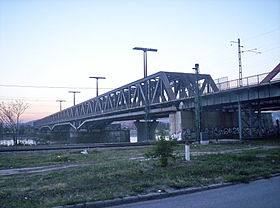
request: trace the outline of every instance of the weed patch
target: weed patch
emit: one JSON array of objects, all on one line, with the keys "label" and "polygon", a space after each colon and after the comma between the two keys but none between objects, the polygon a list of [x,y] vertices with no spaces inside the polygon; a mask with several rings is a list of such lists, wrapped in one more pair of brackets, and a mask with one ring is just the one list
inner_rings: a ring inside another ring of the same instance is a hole
[{"label": "weed patch", "polygon": [[[89,201],[103,200],[152,192],[191,187],[196,187],[215,183],[226,182],[242,182],[246,183],[255,178],[262,176],[269,177],[271,173],[275,173],[280,172],[280,149],[266,150],[252,150],[236,154],[231,153],[194,156],[187,162],[180,158],[175,161],[171,160],[168,166],[164,167],[155,164],[154,160],[128,160],[129,157],[143,156],[147,150],[146,148],[133,148],[129,149],[115,150],[110,150],[94,152],[89,151],[89,155],[83,155],[78,152],[62,152],[34,154],[19,154],[27,161],[22,161],[23,165],[28,165],[36,159],[40,158],[40,164],[68,164],[69,160],[73,163],[88,162],[92,163],[91,165],[68,169],[53,171],[40,174],[6,176],[1,178],[0,196],[1,206],[6,207],[47,207],[58,206]],[[11,155],[10,161],[13,163],[12,158],[19,156]],[[261,154],[266,157],[256,157]],[[13,164],[20,165],[18,161]],[[5,163],[5,167],[11,165]],[[62,156],[58,160],[57,156]],[[177,150],[184,147],[180,146]]]}]

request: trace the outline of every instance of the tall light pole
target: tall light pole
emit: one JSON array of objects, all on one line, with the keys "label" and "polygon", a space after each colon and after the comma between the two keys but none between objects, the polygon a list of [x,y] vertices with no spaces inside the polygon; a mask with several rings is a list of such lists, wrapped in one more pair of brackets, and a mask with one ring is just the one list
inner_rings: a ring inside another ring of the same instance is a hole
[{"label": "tall light pole", "polygon": [[[146,99],[145,106],[145,124],[144,129],[146,142],[147,140],[147,143],[150,137],[149,124],[148,126],[149,116],[149,97],[149,84],[148,80],[146,81],[145,94]],[[147,48],[138,47],[134,47],[133,50],[139,50],[143,51],[144,65],[144,78],[147,77],[147,52],[149,51],[153,52],[157,52],[157,49]]]},{"label": "tall light pole", "polygon": [[80,93],[80,91],[69,91],[69,93],[73,93],[73,103],[75,107],[75,95],[76,93]]},{"label": "tall light pole", "polygon": [[134,47],[133,50],[139,50],[143,51],[143,57],[144,61],[143,59],[144,63],[143,61],[144,65],[144,77],[147,77],[147,52],[149,51],[153,52],[157,52],[157,49],[147,48],[138,47]]},{"label": "tall light pole", "polygon": [[99,94],[98,93],[98,80],[101,79],[107,79],[104,77],[90,77],[88,78],[92,78],[96,79],[96,98]]},{"label": "tall light pole", "polygon": [[62,109],[62,102],[66,102],[66,100],[56,100],[56,102],[60,102],[60,112]]},{"label": "tall light pole", "polygon": [[242,66],[241,57],[241,53],[248,52],[252,52],[256,54],[260,54],[262,52],[258,52],[257,49],[257,48],[252,49],[243,51],[240,49],[243,48],[243,47],[240,42],[240,38],[239,37],[237,42],[235,41],[231,41],[229,42],[234,43],[238,45],[238,55],[239,71],[239,86],[242,86],[243,85],[242,80]]},{"label": "tall light pole", "polygon": [[195,67],[193,68],[195,71],[195,78],[196,82],[195,91],[195,113],[196,129],[196,136],[198,141],[200,140],[201,124],[201,112],[200,99],[199,82],[199,76],[198,78],[199,72],[199,64],[195,64]]}]

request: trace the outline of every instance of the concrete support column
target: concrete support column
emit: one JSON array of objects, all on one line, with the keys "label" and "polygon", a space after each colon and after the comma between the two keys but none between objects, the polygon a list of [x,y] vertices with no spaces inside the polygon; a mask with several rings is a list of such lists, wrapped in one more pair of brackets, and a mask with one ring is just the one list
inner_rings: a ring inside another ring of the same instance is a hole
[{"label": "concrete support column", "polygon": [[69,136],[68,143],[72,144],[77,143],[77,140],[79,136],[79,131],[75,129],[71,128],[69,130]]},{"label": "concrete support column", "polygon": [[238,121],[239,135],[239,139],[242,140],[242,120],[241,105],[239,101],[238,103]]},{"label": "concrete support column", "polygon": [[[178,111],[175,113],[173,113],[169,115],[169,133],[172,138],[181,139],[185,135],[185,131],[189,130],[188,131],[188,137],[193,138],[196,136],[192,133],[194,133],[194,129],[196,128],[195,123],[195,113],[192,111]],[[237,117],[236,117],[234,112],[212,111],[206,111],[206,110],[201,113],[201,126],[202,134],[206,128],[209,129],[213,129],[218,128],[216,129],[232,128],[237,125]]]},{"label": "concrete support column", "polygon": [[[137,121],[135,122],[134,123],[137,129],[137,142],[147,142],[145,138],[145,122]],[[159,122],[157,121],[148,121],[148,128],[149,134],[149,138],[148,140],[150,141],[155,140],[155,130]]]},{"label": "concrete support column", "polygon": [[258,128],[257,126],[258,130],[258,135],[261,139],[263,137],[262,130],[263,125],[262,122],[263,124],[261,117],[261,111],[259,108],[258,110],[257,116],[258,120]]},{"label": "concrete support column", "polygon": [[172,138],[181,139],[182,139],[182,134],[184,129],[191,129],[195,127],[195,113],[192,111],[178,111],[175,113],[169,114],[169,133]]}]

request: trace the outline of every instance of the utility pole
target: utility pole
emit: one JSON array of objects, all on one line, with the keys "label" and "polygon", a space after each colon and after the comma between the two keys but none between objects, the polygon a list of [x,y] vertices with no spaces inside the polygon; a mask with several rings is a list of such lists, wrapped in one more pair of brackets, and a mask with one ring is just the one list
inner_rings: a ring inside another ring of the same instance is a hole
[{"label": "utility pole", "polygon": [[195,64],[195,67],[193,68],[195,71],[195,77],[196,81],[195,90],[195,114],[196,132],[196,138],[199,142],[200,141],[201,123],[201,112],[200,99],[199,82],[199,64]]},{"label": "utility pole", "polygon": [[239,70],[239,86],[242,86],[242,69],[241,54],[241,47],[244,47],[242,46],[241,46],[240,42],[240,38],[239,37],[237,42],[235,41],[231,41],[231,43],[236,43],[238,46],[238,56]]},{"label": "utility pole", "polygon": [[[148,123],[150,119],[149,115],[150,113],[149,101],[150,97],[149,90],[149,80],[146,80],[145,89],[145,95],[146,99],[145,106],[145,124],[144,128],[145,136],[145,140],[148,142],[150,138],[150,132]],[[157,52],[157,49],[147,48],[138,47],[134,47],[133,50],[139,50],[143,51],[144,71],[144,78],[148,77],[147,76],[147,52],[149,51],[153,52]]]},{"label": "utility pole", "polygon": [[99,94],[98,91],[98,80],[101,79],[107,79],[104,77],[90,77],[88,78],[92,78],[96,79],[96,96],[97,98]]},{"label": "utility pole", "polygon": [[76,93],[80,93],[80,91],[69,91],[69,93],[73,93],[73,104],[75,107],[75,95]]},{"label": "utility pole", "polygon": [[243,48],[243,47],[240,42],[240,38],[239,37],[237,42],[235,41],[231,41],[229,42],[237,44],[238,48],[238,55],[239,71],[239,86],[241,87],[243,85],[242,80],[242,68],[241,53],[248,52],[252,52],[256,54],[260,54],[262,52],[258,52],[257,49],[257,48],[252,49],[243,51],[240,49]]},{"label": "utility pole", "polygon": [[62,102],[66,102],[66,100],[56,100],[56,102],[60,102],[60,112],[62,109]]}]

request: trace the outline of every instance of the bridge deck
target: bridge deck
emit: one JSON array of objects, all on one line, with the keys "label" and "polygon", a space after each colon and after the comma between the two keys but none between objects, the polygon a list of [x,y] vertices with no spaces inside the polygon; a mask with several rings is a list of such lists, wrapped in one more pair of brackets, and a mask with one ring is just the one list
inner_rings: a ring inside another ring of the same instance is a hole
[{"label": "bridge deck", "polygon": [[238,80],[229,81],[221,83],[215,83],[209,74],[198,74],[167,72],[159,72],[144,78],[136,81],[81,103],[77,105],[43,118],[33,124],[38,127],[47,126],[59,125],[70,122],[76,129],[88,122],[108,119],[110,122],[116,120],[139,119],[143,118],[148,107],[153,118],[165,117],[171,112],[178,110],[178,105],[183,103],[183,108],[188,109],[194,108],[194,98],[198,92],[201,99],[201,105],[205,107],[221,105],[229,105],[233,103],[260,100],[275,100],[279,101],[280,93],[279,87],[280,79],[274,75],[274,78],[269,80],[271,82],[264,82],[268,73],[249,77],[243,78],[242,83]]}]

